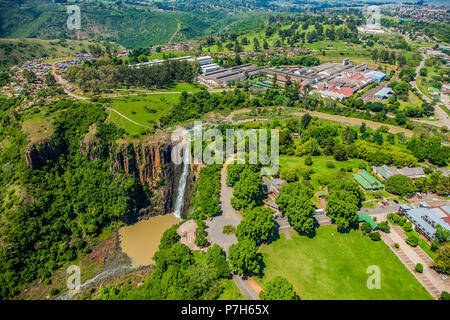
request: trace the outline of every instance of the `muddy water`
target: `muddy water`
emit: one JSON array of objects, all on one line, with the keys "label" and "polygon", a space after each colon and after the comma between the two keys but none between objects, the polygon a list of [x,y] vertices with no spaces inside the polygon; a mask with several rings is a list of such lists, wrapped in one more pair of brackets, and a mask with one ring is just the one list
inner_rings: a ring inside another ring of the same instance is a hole
[{"label": "muddy water", "polygon": [[165,230],[181,221],[172,214],[163,215],[152,217],[147,220],[142,220],[133,225],[122,227],[119,231],[122,251],[128,255],[132,261],[133,267],[148,265],[153,263],[152,257],[157,250],[160,240]]}]

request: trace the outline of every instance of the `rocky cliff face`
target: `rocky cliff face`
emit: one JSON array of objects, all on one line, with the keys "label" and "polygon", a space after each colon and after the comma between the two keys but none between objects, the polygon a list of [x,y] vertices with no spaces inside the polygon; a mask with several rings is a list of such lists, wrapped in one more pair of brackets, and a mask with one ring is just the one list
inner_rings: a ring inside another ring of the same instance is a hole
[{"label": "rocky cliff face", "polygon": [[[112,166],[111,170],[116,171],[122,170],[125,172],[138,178],[142,184],[148,187],[151,192],[150,206],[140,211],[140,217],[145,217],[164,214],[173,212],[178,190],[178,183],[183,169],[181,165],[174,164],[171,160],[171,155],[174,145],[169,141],[150,141],[128,142],[121,142],[114,150],[110,150],[110,155],[112,162]],[[94,140],[90,139],[82,141],[80,148],[81,152],[87,155],[90,160],[97,158],[98,153],[98,147]],[[187,181],[185,202],[189,202],[189,196],[192,192],[195,175],[190,175]],[[185,209],[189,208],[186,204]]]},{"label": "rocky cliff face", "polygon": [[[171,160],[171,155],[174,145],[168,140],[163,139],[134,142],[122,141],[116,146],[111,146],[108,151],[102,150],[95,137],[96,129],[94,125],[86,135],[84,140],[80,144],[80,152],[88,157],[90,160],[99,159],[105,155],[110,157],[112,163],[111,168],[112,171],[123,171],[138,178],[143,185],[147,186],[151,193],[150,206],[141,210],[138,218],[164,214],[172,212],[175,204],[178,188],[178,183],[184,166],[174,164]],[[57,158],[62,153],[62,148],[52,141],[46,140],[41,142],[29,145],[25,152],[25,159],[29,168],[36,169],[40,169],[48,160]],[[198,173],[198,168],[192,164],[190,174],[187,180],[184,213],[186,214],[190,197],[192,193],[194,181]]]},{"label": "rocky cliff face", "polygon": [[32,169],[39,169],[46,164],[47,160],[55,159],[61,154],[62,150],[61,146],[58,145],[54,142],[46,139],[36,143],[31,144],[26,148],[24,156],[27,166]]}]

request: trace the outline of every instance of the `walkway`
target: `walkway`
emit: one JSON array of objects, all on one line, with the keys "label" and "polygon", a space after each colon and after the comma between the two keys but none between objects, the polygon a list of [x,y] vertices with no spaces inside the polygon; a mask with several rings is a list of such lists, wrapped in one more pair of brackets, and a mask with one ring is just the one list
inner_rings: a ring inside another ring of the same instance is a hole
[{"label": "walkway", "polygon": [[141,124],[134,121],[122,114],[116,110],[112,108],[106,107],[105,108],[105,109],[112,111],[116,113],[120,116],[134,124],[139,126],[147,128],[152,129],[151,127],[144,125]]},{"label": "walkway", "polygon": [[[435,117],[439,119],[434,121],[420,120],[416,120],[416,122],[420,122],[431,125],[440,127],[442,126],[446,126],[450,129],[450,119],[446,112],[439,106],[439,103],[436,103],[435,108]],[[421,93],[426,102],[431,103],[435,102],[428,97],[422,92],[420,90],[415,79],[409,83],[417,90],[417,91]],[[424,66],[426,57],[421,52],[422,59],[419,65],[416,69],[416,77],[420,75],[420,71]],[[449,106],[447,101],[443,101],[444,105],[448,108]]]},{"label": "walkway", "polygon": [[[411,247],[405,242],[406,236],[401,228],[397,226],[391,226],[391,231],[388,233],[380,232],[383,240],[390,248],[417,279],[435,299],[439,299],[440,295],[442,291],[450,291],[450,281],[443,280],[441,275],[434,271],[430,266],[432,262],[431,258],[419,247]],[[414,271],[416,263],[421,263],[424,267],[423,273],[417,273]],[[395,242],[399,244],[399,248],[394,247]]]},{"label": "walkway", "polygon": [[[210,219],[207,223],[207,228],[209,241],[214,244],[217,244],[223,248],[227,255],[230,245],[237,243],[237,239],[234,234],[228,235],[222,233],[224,225],[231,225],[236,228],[239,224],[243,217],[239,212],[232,207],[231,200],[233,192],[233,188],[228,186],[226,183],[227,168],[229,163],[233,161],[236,155],[232,155],[225,163],[221,171],[221,193],[220,197],[221,203],[221,214]],[[233,275],[233,280],[245,296],[250,300],[259,300],[257,289],[255,292],[255,286],[256,282],[250,278],[251,279],[245,279],[241,276],[237,275]]]}]

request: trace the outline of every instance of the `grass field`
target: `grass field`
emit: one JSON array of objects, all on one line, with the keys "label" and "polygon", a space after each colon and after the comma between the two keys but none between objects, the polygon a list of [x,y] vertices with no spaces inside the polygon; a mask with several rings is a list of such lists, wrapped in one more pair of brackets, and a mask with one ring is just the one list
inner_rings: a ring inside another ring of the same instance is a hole
[{"label": "grass field", "polygon": [[245,296],[241,293],[239,289],[233,281],[232,279],[222,279],[221,281],[224,288],[224,290],[220,296],[219,296],[218,300],[246,300]]},{"label": "grass field", "polygon": [[[323,184],[318,181],[325,181],[332,182],[341,168],[347,169],[348,168],[352,168],[356,172],[360,164],[364,164],[367,163],[363,160],[357,159],[350,159],[346,161],[339,162],[334,160],[332,156],[312,156],[313,163],[311,166],[307,166],[304,164],[305,156],[301,157],[294,156],[280,155],[280,169],[283,170],[284,168],[303,169],[310,168],[314,170],[314,172],[311,176],[311,182],[317,192],[321,184]],[[333,162],[335,167],[333,168],[328,168],[327,165],[329,161]]]},{"label": "grass field", "polygon": [[[114,98],[110,107],[132,120],[144,126],[150,127],[158,121],[160,117],[168,111],[172,106],[178,102],[179,94],[153,94],[149,95],[127,96],[126,97]],[[148,130],[148,128],[136,125],[112,111],[109,120],[125,130],[128,135],[139,135]]]},{"label": "grass field", "polygon": [[[313,299],[374,300],[386,299],[413,300],[431,299],[430,295],[387,246],[383,241],[375,242],[364,236],[356,229],[347,234],[337,233],[335,226],[323,226],[318,228],[316,236],[312,238],[297,235],[291,232],[292,239],[288,240],[282,234],[279,239],[268,245],[262,245],[260,249],[265,264],[264,275],[258,282],[263,286],[271,279],[277,276],[283,276],[291,282],[301,299],[309,300]],[[367,289],[367,281],[370,274],[366,273],[367,268],[372,265],[380,267],[381,277],[381,289]]]}]

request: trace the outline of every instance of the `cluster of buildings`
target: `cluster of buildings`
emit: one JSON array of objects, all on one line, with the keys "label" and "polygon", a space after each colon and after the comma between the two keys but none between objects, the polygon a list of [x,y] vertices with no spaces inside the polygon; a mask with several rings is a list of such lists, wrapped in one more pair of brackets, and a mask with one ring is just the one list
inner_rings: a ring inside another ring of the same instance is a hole
[{"label": "cluster of buildings", "polygon": [[385,180],[391,177],[392,176],[400,174],[408,177],[412,179],[420,178],[422,177],[426,177],[426,174],[424,172],[422,167],[416,167],[412,168],[408,167],[401,168],[389,167],[387,165],[383,165],[381,166],[373,166],[372,168],[374,173],[383,180]]},{"label": "cluster of buildings", "polygon": [[379,24],[367,24],[359,27],[357,27],[358,31],[362,33],[373,34],[378,34],[385,33],[385,32],[381,27]]},{"label": "cluster of buildings", "polygon": [[156,59],[149,61],[132,65],[134,67],[138,68],[141,66],[151,66],[163,64],[166,61],[177,61],[184,60],[192,62],[197,62],[199,63],[201,67],[210,64],[212,64],[212,58],[209,56],[194,57],[190,56],[181,56],[183,57],[178,57],[166,59],[164,60]]},{"label": "cluster of buildings", "polygon": [[204,73],[198,76],[198,81],[207,85],[212,86],[218,86],[222,87],[226,86],[231,83],[237,81],[242,81],[246,76],[251,77],[259,75],[264,73],[268,70],[264,67],[257,67],[251,64],[244,64],[242,65],[225,69],[220,68],[210,72]]},{"label": "cluster of buildings", "polygon": [[[446,66],[450,66],[450,57],[446,54],[438,50],[430,49],[426,49],[426,53],[430,56],[433,57],[437,57],[442,59],[446,61]],[[450,49],[450,47],[442,47],[441,45],[440,49],[443,50],[448,50]],[[445,49],[445,48],[449,48],[449,49]]]},{"label": "cluster of buildings", "polygon": [[429,204],[425,202],[421,202],[418,207],[411,207],[405,204],[401,205],[398,212],[400,215],[404,215],[412,222],[415,227],[416,231],[421,233],[430,240],[432,240],[435,238],[436,230],[437,225],[441,225],[445,230],[450,231],[450,206],[436,206],[436,207],[428,205]]},{"label": "cluster of buildings", "polygon": [[276,77],[278,82],[283,83],[289,79],[298,83],[300,89],[311,87],[313,92],[318,92],[324,97],[329,97],[342,99],[350,97],[357,91],[374,82],[382,81],[386,75],[383,73],[367,66],[367,64],[362,64],[355,66],[349,63],[348,59],[345,59],[342,64],[338,63],[326,63],[316,66],[308,68],[289,68],[288,70],[268,69],[267,74],[272,77]]},{"label": "cluster of buildings", "polygon": [[213,86],[226,86],[235,81],[239,81],[243,80],[246,74],[251,77],[264,74],[268,77],[261,83],[269,85],[275,83],[283,85],[288,81],[297,83],[301,91],[311,86],[312,92],[316,92],[325,97],[329,97],[343,99],[352,96],[354,93],[372,83],[382,81],[387,74],[368,67],[366,63],[355,66],[349,63],[348,59],[344,59],[343,63],[326,63],[312,67],[304,67],[288,66],[275,68],[273,67],[257,67],[251,64],[246,64],[226,69],[222,68],[216,64],[208,64],[201,66],[201,75],[197,78],[202,83]]}]

